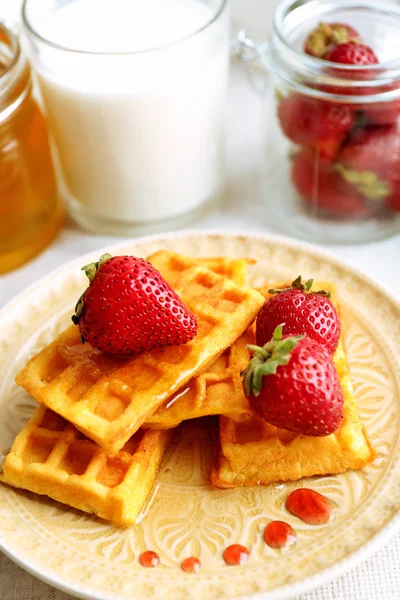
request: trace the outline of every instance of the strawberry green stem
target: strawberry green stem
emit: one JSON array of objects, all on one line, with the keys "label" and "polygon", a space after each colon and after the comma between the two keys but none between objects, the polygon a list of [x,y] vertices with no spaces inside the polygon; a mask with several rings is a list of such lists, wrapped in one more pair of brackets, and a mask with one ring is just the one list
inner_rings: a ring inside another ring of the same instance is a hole
[{"label": "strawberry green stem", "polygon": [[[100,257],[99,261],[95,262],[89,264],[84,266],[81,270],[84,271],[90,282],[91,283],[104,263],[108,261],[112,257],[107,252]],[[84,298],[87,290],[85,290],[78,300],[75,306],[74,314],[71,318],[72,322],[76,325],[78,325],[84,306]],[[84,343],[84,339],[81,335],[81,342]]]},{"label": "strawberry green stem", "polygon": [[110,254],[106,253],[100,257],[99,261],[95,262],[89,264],[84,266],[81,270],[84,271],[90,282],[91,283],[94,279],[102,265],[111,258]]},{"label": "strawberry green stem", "polygon": [[[291,284],[290,286],[285,288],[279,289],[269,289],[268,292],[270,294],[277,294],[293,289],[297,289],[302,291],[306,293],[310,293],[314,280],[312,279],[307,280],[305,283],[302,283],[302,277],[300,274]],[[325,296],[329,299],[332,294],[326,290],[322,289],[311,293],[314,293]]]},{"label": "strawberry green stem", "polygon": [[274,329],[273,339],[262,347],[254,345],[248,345],[247,348],[254,354],[248,366],[241,374],[244,378],[244,388],[246,397],[249,398],[253,395],[258,396],[262,390],[263,377],[276,374],[279,366],[288,364],[291,358],[292,352],[304,335],[290,336],[282,339],[283,329],[284,323]]}]

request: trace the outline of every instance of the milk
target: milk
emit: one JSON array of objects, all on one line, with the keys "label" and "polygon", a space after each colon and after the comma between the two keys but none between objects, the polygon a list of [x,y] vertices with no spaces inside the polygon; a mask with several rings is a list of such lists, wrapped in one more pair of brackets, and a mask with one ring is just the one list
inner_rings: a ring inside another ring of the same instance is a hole
[{"label": "milk", "polygon": [[[64,2],[60,10],[50,12],[36,27],[40,35],[61,48],[48,48],[37,60],[37,72],[52,134],[56,142],[67,196],[96,218],[132,222],[151,222],[186,213],[219,194],[222,180],[222,130],[229,50],[229,34],[219,19],[210,26],[215,10],[196,0],[73,0]],[[60,47],[72,48],[81,52],[67,52]]]}]

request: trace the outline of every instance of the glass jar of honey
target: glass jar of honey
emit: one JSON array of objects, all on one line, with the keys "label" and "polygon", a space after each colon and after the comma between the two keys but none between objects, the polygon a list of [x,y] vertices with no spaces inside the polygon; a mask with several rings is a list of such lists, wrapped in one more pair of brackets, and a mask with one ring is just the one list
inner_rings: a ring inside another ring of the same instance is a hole
[{"label": "glass jar of honey", "polygon": [[18,40],[5,26],[0,25],[0,274],[8,271],[21,265],[36,255],[55,237],[61,226],[63,215],[45,123],[41,110],[34,95],[30,67],[21,50]]}]

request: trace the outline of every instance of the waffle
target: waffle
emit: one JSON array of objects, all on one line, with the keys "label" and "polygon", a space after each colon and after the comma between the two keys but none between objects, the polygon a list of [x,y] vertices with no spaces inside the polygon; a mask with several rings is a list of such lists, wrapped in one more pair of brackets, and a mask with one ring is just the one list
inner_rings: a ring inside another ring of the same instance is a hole
[{"label": "waffle", "polygon": [[[246,486],[298,479],[309,476],[341,473],[349,469],[358,469],[375,459],[376,453],[360,420],[350,379],[344,346],[342,338],[334,356],[334,360],[344,393],[344,417],[341,427],[334,434],[324,437],[303,436],[268,424],[261,418],[253,413],[233,419],[221,416],[219,422],[219,428],[214,441],[214,463],[211,476],[212,484],[217,487],[226,488],[242,485]],[[318,283],[314,287],[329,289],[332,293],[331,300],[338,306],[336,291],[332,284]]]},{"label": "waffle", "polygon": [[247,265],[256,262],[250,259],[233,259],[225,257],[207,257],[196,258],[183,256],[171,251],[165,250],[161,250],[148,257],[148,259],[158,271],[162,273],[173,288],[178,282],[179,274],[183,267],[189,268],[195,265],[204,267],[232,281],[239,286],[245,286],[247,275]]},{"label": "waffle", "polygon": [[95,514],[118,525],[127,526],[134,524],[144,503],[152,489],[166,447],[172,435],[170,431],[138,430],[115,457],[108,456],[97,444],[85,437],[74,427],[54,412],[43,406],[38,406],[33,416],[17,437],[10,452],[5,459],[0,480],[6,484],[48,496],[53,499],[86,512]]},{"label": "waffle", "polygon": [[186,420],[212,415],[240,415],[251,411],[249,403],[243,392],[241,370],[247,366],[250,357],[246,345],[255,343],[255,335],[253,327],[249,329],[211,365],[208,369],[195,378],[191,380],[187,387],[181,390],[147,419],[144,426],[149,428],[162,429],[174,427]]},{"label": "waffle", "polygon": [[150,415],[203,369],[207,367],[249,327],[264,301],[263,295],[254,290],[238,287],[234,283],[189,259],[163,250],[148,259],[158,268],[199,320],[198,336],[185,345],[156,349],[128,358],[110,357],[94,349],[88,344],[80,345],[78,327],[72,326],[28,362],[27,366],[17,375],[16,382],[24,388],[36,399],[72,423],[82,432],[112,455],[117,453]]}]

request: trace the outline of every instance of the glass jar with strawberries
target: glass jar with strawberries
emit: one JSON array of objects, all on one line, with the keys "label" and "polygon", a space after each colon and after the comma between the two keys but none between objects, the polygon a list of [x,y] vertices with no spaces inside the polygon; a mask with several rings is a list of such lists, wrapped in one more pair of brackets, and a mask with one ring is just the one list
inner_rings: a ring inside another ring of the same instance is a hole
[{"label": "glass jar with strawberries", "polygon": [[286,0],[277,8],[271,41],[263,55],[271,73],[267,108],[264,200],[270,223],[292,235],[313,241],[332,243],[358,243],[386,237],[400,232],[400,6],[390,2],[362,0]]}]

